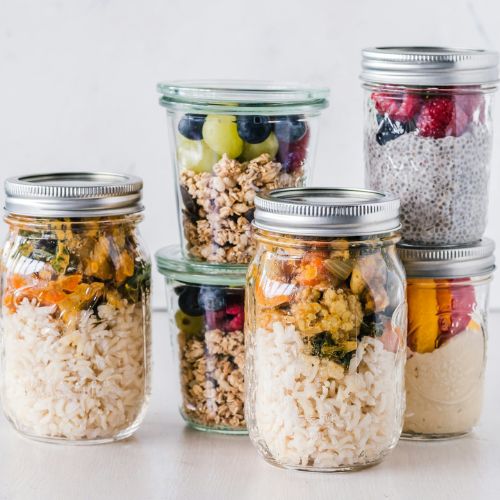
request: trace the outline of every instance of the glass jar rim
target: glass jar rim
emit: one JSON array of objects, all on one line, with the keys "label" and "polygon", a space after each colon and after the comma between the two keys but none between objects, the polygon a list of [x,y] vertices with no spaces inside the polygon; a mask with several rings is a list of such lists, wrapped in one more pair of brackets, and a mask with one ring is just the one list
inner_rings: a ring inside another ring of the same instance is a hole
[{"label": "glass jar rim", "polygon": [[328,106],[329,89],[325,87],[315,87],[303,84],[289,83],[279,84],[269,81],[229,80],[187,80],[183,81],[165,81],[157,84],[157,90],[161,95],[160,104],[170,110],[188,110],[226,114],[262,114],[273,115],[298,113],[314,114]]},{"label": "glass jar rim", "polygon": [[155,253],[156,264],[159,272],[166,277],[182,282],[192,284],[223,286],[244,286],[246,282],[246,276],[248,265],[240,264],[232,264],[214,263],[202,261],[188,260],[182,253],[179,245],[171,245],[162,248]]}]

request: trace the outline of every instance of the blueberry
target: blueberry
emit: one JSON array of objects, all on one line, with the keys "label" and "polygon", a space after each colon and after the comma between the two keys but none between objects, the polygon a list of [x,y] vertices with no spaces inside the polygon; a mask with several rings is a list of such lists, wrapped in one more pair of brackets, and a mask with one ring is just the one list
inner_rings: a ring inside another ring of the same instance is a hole
[{"label": "blueberry", "polygon": [[255,208],[253,208],[244,213],[244,217],[250,222],[252,222],[254,219]]},{"label": "blueberry", "polygon": [[240,138],[251,144],[257,144],[266,140],[269,136],[272,130],[272,125],[269,121],[269,118],[265,116],[239,116],[237,119],[237,128]]},{"label": "blueberry", "polygon": [[178,125],[178,131],[185,137],[191,140],[202,140],[202,130],[205,119],[205,115],[195,114],[190,114],[188,113],[181,118]]},{"label": "blueberry", "polygon": [[376,139],[379,144],[383,145],[390,141],[395,139],[406,133],[412,132],[415,128],[415,124],[413,120],[407,122],[403,122],[392,120],[387,116],[382,117],[381,115],[377,115],[377,122],[379,123],[379,127],[376,135]]},{"label": "blueberry", "polygon": [[200,305],[207,311],[218,311],[224,309],[226,304],[224,290],[220,288],[211,286],[200,286],[199,301]]},{"label": "blueberry", "polygon": [[307,130],[307,125],[301,116],[290,116],[286,117],[278,117],[275,126],[275,133],[279,140],[286,143],[293,143],[298,141],[303,138]]},{"label": "blueberry", "polygon": [[204,311],[200,304],[199,299],[199,288],[195,286],[184,285],[179,291],[177,290],[181,287],[177,287],[176,292],[179,295],[178,302],[179,307],[182,312],[190,316],[198,316],[202,315]]}]

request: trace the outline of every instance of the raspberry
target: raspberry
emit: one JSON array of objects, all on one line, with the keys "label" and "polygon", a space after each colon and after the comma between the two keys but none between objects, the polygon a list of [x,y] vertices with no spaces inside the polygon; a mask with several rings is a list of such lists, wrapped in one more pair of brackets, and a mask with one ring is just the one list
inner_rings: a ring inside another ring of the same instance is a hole
[{"label": "raspberry", "polygon": [[442,138],[446,136],[447,127],[452,119],[454,108],[453,101],[448,98],[442,97],[435,97],[426,101],[422,108],[416,124],[420,135],[424,137]]},{"label": "raspberry", "polygon": [[226,322],[224,329],[227,332],[238,330],[242,330],[244,325],[244,306],[241,304],[236,304],[226,307],[226,314],[233,317]]},{"label": "raspberry", "polygon": [[372,99],[379,114],[383,115],[387,114],[392,120],[403,122],[411,121],[421,108],[421,100],[417,95],[411,94],[393,95],[386,93],[372,93]]},{"label": "raspberry", "polygon": [[466,114],[470,118],[472,118],[474,113],[483,102],[484,100],[482,94],[455,94],[454,97],[455,104],[459,106]]},{"label": "raspberry", "polygon": [[396,100],[393,95],[386,93],[372,93],[371,97],[374,102],[377,112],[382,115],[388,114],[392,118],[394,113],[396,113],[399,107]]},{"label": "raspberry", "polygon": [[470,121],[468,114],[459,106],[455,104],[450,122],[447,127],[445,133],[446,136],[450,136],[459,137],[465,132]]},{"label": "raspberry", "polygon": [[290,143],[279,141],[279,151],[278,156],[279,160],[282,165],[285,172],[290,173],[297,171],[302,167],[305,161],[310,137],[310,133],[308,129],[304,136],[296,142]]}]

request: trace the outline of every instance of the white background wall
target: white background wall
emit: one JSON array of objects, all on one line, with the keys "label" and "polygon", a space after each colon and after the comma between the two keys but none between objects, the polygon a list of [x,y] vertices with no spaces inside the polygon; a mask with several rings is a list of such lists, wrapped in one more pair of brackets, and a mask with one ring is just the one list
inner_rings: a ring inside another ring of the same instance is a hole
[{"label": "white background wall", "polygon": [[[275,0],[210,0],[80,0],[76,2],[57,0],[0,0],[0,182],[10,175],[40,171],[89,169],[132,172],[144,177],[147,218],[143,226],[143,233],[151,251],[178,240],[164,111],[157,103],[156,84],[161,79],[198,78],[239,78],[299,81],[332,87],[331,106],[324,114],[317,158],[315,182],[325,185],[363,185],[361,91],[358,79],[361,48],[372,45],[433,44],[500,49],[500,1],[420,0],[416,2],[389,1]],[[488,232],[500,245],[500,145],[496,145],[492,167],[490,220]],[[500,276],[492,291],[492,305],[500,308]],[[156,277],[155,304],[161,306],[164,300],[161,281]],[[500,134],[500,112],[498,108],[496,130]]]}]

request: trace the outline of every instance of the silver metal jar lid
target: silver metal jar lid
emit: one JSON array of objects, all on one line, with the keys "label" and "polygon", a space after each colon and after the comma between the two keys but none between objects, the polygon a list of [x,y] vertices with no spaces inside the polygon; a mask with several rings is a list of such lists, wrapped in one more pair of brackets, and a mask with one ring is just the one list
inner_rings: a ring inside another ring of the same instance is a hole
[{"label": "silver metal jar lid", "polygon": [[125,174],[81,172],[65,172],[11,177],[5,181],[5,209],[7,213],[35,217],[89,217],[132,214],[144,210],[141,202],[143,182],[140,178]]},{"label": "silver metal jar lid", "polygon": [[368,83],[383,84],[429,86],[478,85],[496,84],[498,80],[498,53],[494,51],[466,49],[458,49],[442,47],[377,47],[364,49],[362,53],[362,68],[361,79]]},{"label": "silver metal jar lid", "polygon": [[495,244],[491,239],[485,238],[479,242],[471,245],[451,247],[421,247],[402,244],[398,245],[399,255],[404,265],[408,277],[447,278],[458,278],[485,275],[491,273],[495,268],[495,260],[494,256]]},{"label": "silver metal jar lid", "polygon": [[256,206],[254,224],[257,228],[274,232],[296,235],[309,236],[362,236],[387,233],[398,230],[400,226],[399,217],[400,200],[391,194],[356,188],[290,188],[276,190],[263,194],[258,193],[254,201]]}]

